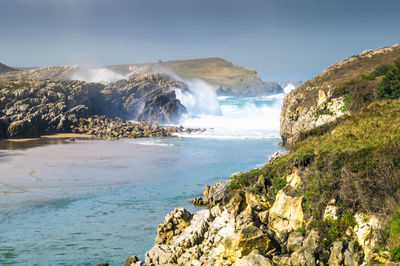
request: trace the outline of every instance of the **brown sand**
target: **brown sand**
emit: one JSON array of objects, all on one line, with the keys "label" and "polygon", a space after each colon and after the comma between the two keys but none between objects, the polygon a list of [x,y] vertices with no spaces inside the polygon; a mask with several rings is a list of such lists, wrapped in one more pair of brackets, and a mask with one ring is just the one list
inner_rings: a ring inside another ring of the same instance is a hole
[{"label": "brown sand", "polygon": [[21,142],[32,141],[42,139],[67,139],[71,138],[82,139],[89,139],[96,138],[96,136],[92,135],[83,134],[67,133],[59,133],[61,134],[48,135],[44,135],[39,138],[29,138],[9,139],[5,139],[5,141],[14,142]]}]

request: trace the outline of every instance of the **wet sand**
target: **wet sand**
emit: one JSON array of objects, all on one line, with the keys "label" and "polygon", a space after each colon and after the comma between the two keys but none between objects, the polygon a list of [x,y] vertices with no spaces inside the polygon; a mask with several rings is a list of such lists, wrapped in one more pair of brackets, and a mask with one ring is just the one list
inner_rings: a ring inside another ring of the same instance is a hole
[{"label": "wet sand", "polygon": [[[17,150],[37,147],[45,145],[67,143],[74,141],[76,139],[81,140],[92,139],[96,139],[96,136],[83,134],[65,133],[49,135],[44,135],[39,138],[30,138],[8,139],[0,140],[0,150]],[[1,151],[0,152],[0,157],[2,157]]]}]

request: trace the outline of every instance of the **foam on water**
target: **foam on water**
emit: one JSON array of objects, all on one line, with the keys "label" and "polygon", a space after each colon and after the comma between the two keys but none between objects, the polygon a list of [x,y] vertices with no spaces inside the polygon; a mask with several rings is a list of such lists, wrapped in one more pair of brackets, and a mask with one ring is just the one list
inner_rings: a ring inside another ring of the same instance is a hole
[{"label": "foam on water", "polygon": [[217,98],[217,102],[221,111],[220,113],[203,112],[199,113],[191,112],[190,107],[188,113],[183,116],[181,120],[181,125],[185,127],[198,128],[205,128],[206,132],[202,133],[188,134],[184,134],[185,137],[208,138],[243,139],[248,139],[279,138],[279,120],[282,101],[284,94],[265,97],[241,98],[226,96],[221,96]]}]

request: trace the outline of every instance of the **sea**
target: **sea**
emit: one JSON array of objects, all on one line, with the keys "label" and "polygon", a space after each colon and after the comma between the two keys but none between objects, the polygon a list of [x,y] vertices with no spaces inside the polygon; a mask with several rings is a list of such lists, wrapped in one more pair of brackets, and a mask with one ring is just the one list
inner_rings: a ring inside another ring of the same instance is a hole
[{"label": "sea", "polygon": [[[194,212],[200,209],[189,202],[194,198],[201,196],[205,186],[229,179],[233,173],[263,166],[274,152],[283,150],[279,133],[279,115],[284,94],[262,97],[239,98],[230,96],[202,95],[188,94],[177,90],[177,96],[189,111],[179,123],[185,127],[205,128],[206,132],[178,135],[174,138],[129,139],[115,140],[44,140],[13,143],[0,140],[0,265],[93,265],[101,263],[112,265],[122,265],[125,259],[132,255],[136,255],[143,260],[146,251],[153,246],[158,224],[162,223],[166,215],[178,206]],[[191,84],[201,88],[203,84]]]}]

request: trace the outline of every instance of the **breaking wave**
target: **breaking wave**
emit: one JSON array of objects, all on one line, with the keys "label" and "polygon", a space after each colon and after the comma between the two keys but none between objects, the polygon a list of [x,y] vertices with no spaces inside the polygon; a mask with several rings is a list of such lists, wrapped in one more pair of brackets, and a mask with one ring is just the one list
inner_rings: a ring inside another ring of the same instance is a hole
[{"label": "breaking wave", "polygon": [[280,111],[284,95],[282,94],[264,97],[257,97],[241,98],[230,96],[221,96],[217,97],[212,87],[204,82],[186,82],[189,87],[189,92],[184,93],[179,90],[176,91],[177,97],[187,109],[188,113],[181,118],[180,124],[185,127],[198,128],[205,128],[206,132],[200,133],[184,134],[185,137],[208,138],[235,139],[258,138],[279,138],[279,125]]}]

